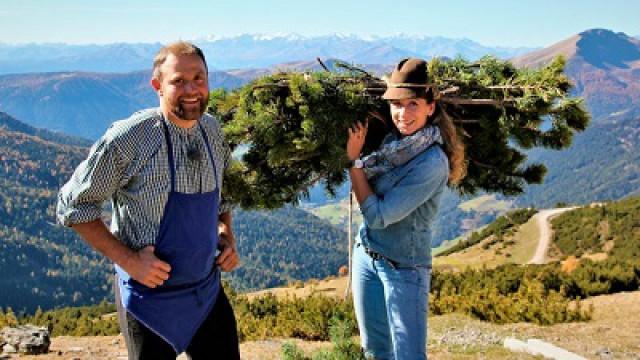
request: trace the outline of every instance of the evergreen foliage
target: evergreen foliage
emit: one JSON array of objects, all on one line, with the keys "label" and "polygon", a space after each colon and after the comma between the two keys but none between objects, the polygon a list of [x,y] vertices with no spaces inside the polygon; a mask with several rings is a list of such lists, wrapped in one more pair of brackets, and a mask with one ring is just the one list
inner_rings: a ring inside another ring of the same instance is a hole
[{"label": "evergreen foliage", "polygon": [[[239,89],[231,91],[217,90],[212,92],[209,111],[221,119],[226,137],[234,147],[244,145],[248,147],[241,160],[234,163],[225,180],[227,192],[232,201],[246,208],[276,208],[296,201],[315,182],[322,181],[330,194],[345,180],[347,129],[356,122],[369,118],[369,131],[363,152],[367,153],[377,148],[384,136],[394,129],[389,117],[388,104],[379,97],[386,85],[380,80],[359,69],[345,66],[345,73],[282,73],[263,77]],[[570,82],[563,72],[564,60],[559,58],[539,70],[517,69],[508,62],[486,57],[474,64],[464,60],[444,61],[433,60],[429,64],[429,76],[442,92],[443,107],[455,120],[467,144],[468,176],[459,186],[461,193],[474,193],[479,190],[515,195],[521,193],[526,183],[541,183],[546,170],[543,164],[524,164],[526,157],[522,150],[537,147],[560,149],[568,147],[575,132],[584,130],[590,118],[580,100],[569,96]]]},{"label": "evergreen foliage", "polygon": [[554,232],[553,242],[564,255],[574,255],[578,257],[584,254],[595,253],[603,253],[621,260],[640,258],[640,197],[633,197],[619,201],[605,203],[594,206],[577,209],[563,214],[552,220]]},{"label": "evergreen foliage", "polygon": [[330,340],[330,327],[333,322],[347,319],[351,324],[351,334],[356,331],[352,302],[315,294],[302,298],[295,297],[280,299],[270,294],[251,300],[242,295],[231,299],[238,323],[238,333],[241,341],[253,340],[277,337],[283,337],[298,338],[306,340]]},{"label": "evergreen foliage", "polygon": [[11,130],[22,130],[20,123],[0,113],[0,273],[9,274],[0,279],[0,287],[12,290],[0,292],[0,306],[11,306],[19,314],[25,311],[33,313],[39,305],[44,309],[60,306],[95,304],[104,299],[109,284],[112,268],[108,261],[95,252],[72,231],[55,225],[55,209],[57,190],[72,174],[75,164],[79,163],[86,154],[87,148],[66,144],[72,142],[65,138],[58,139],[51,135],[51,142],[34,135]]},{"label": "evergreen foliage", "polygon": [[332,319],[330,327],[330,336],[333,347],[332,349],[319,351],[314,353],[311,358],[305,356],[303,352],[294,344],[289,342],[284,344],[282,348],[282,360],[366,360],[359,345],[354,341],[352,329],[354,325],[351,320],[340,320]]},{"label": "evergreen foliage", "polygon": [[117,335],[119,331],[117,320],[115,305],[102,300],[98,305],[78,307],[69,307],[46,311],[43,312],[39,307],[34,314],[17,318],[9,307],[4,314],[0,308],[0,329],[4,326],[15,326],[19,324],[31,324],[48,328],[52,336],[63,336],[61,335],[77,336]]},{"label": "evergreen foliage", "polygon": [[[592,313],[592,308],[583,309],[580,300],[591,296],[637,290],[640,286],[640,260],[620,260],[612,258],[602,262],[583,262],[577,269],[570,273],[563,272],[559,264],[521,266],[512,264],[501,266],[495,269],[469,270],[459,273],[434,272],[429,300],[430,316],[458,312],[464,313],[476,318],[497,323],[528,322],[547,325],[556,323],[589,320]],[[343,353],[354,354],[350,336],[357,335],[352,302],[316,294],[303,298],[292,297],[280,299],[270,295],[249,299],[244,295],[238,295],[227,283],[222,282],[233,307],[238,323],[238,333],[241,341],[246,341],[282,337],[326,341],[332,339],[335,348],[329,353]],[[17,317],[10,308],[0,312],[0,326],[31,323],[51,328],[54,336],[113,335],[118,333],[115,305],[103,302],[98,306],[67,308],[42,312],[38,309],[34,315]],[[289,345],[287,353],[292,356],[301,354]]]},{"label": "evergreen foliage", "polygon": [[347,263],[347,245],[345,232],[301,209],[288,206],[272,211],[235,211],[233,224],[239,252],[242,258],[242,266],[229,273],[225,273],[224,277],[232,281],[235,288],[242,291],[280,286],[297,279],[305,281],[314,278],[324,278],[336,274],[339,268]]},{"label": "evergreen foliage", "polygon": [[[544,269],[531,266],[505,265],[494,269],[470,270],[457,274],[434,272],[432,279],[432,290],[429,302],[430,314],[437,315],[455,312],[462,312],[479,319],[499,323],[518,322],[522,321],[545,325],[563,322],[590,320],[591,309],[583,310],[580,306],[579,298],[574,299],[568,296],[562,281],[550,281],[559,279],[569,281],[560,274],[559,266],[555,265],[553,269]],[[571,300],[576,300],[577,307],[570,306]]]}]

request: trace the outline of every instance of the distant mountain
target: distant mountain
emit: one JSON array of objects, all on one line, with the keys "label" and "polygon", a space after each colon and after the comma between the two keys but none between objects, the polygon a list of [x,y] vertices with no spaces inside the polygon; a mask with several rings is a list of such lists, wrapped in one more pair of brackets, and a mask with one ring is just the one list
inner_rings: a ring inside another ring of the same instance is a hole
[{"label": "distant mountain", "polygon": [[[313,60],[288,62],[274,65],[267,69],[255,70],[246,74],[256,75],[256,77],[266,75],[270,73],[276,73],[280,71],[295,71],[299,72],[310,71],[326,71],[326,69],[333,72],[337,72],[344,71],[344,68],[339,66],[342,64],[351,65],[343,60],[334,58],[327,59],[320,59],[321,63],[317,59]],[[395,64],[392,63],[388,64],[359,64],[357,67],[378,76],[382,76],[392,71]],[[230,73],[234,74],[236,73],[230,70]],[[251,80],[255,79],[255,77],[250,79]]]},{"label": "distant mountain", "polygon": [[[474,60],[489,53],[502,58],[508,58],[530,51],[532,48],[518,48],[488,47],[467,39],[453,39],[438,37],[404,35],[365,38],[352,35],[330,35],[307,37],[293,34],[277,36],[244,34],[231,37],[211,37],[194,40],[204,51],[211,69],[263,68],[287,62],[321,58],[338,58],[351,62],[362,64],[379,64],[394,63],[406,56],[419,56],[429,58],[434,56],[454,57],[459,55]],[[153,57],[162,44],[156,43],[120,43],[101,45],[33,44],[12,45],[0,43],[0,74],[39,72],[63,72],[73,71],[96,72],[127,72],[150,69]]]},{"label": "distant mountain", "polygon": [[[27,119],[30,125],[95,139],[102,133],[112,121],[129,116],[136,109],[146,107],[140,99],[145,92],[152,96],[151,88],[142,92],[134,98],[110,81],[114,76],[95,73],[46,73],[42,74],[8,75],[0,77],[0,109],[23,119]],[[132,90],[141,88],[141,79],[137,73],[132,73],[128,82]],[[119,84],[124,85],[121,78]]]},{"label": "distant mountain", "polygon": [[487,55],[492,55],[504,59],[516,56],[515,54],[524,54],[532,51],[535,48],[527,47],[518,47],[514,48],[504,47],[490,47],[482,45],[476,42],[465,38],[459,39],[452,39],[440,37],[414,36],[403,34],[378,39],[397,48],[406,50],[425,58],[438,57],[446,57],[453,58],[457,56],[462,56],[470,60],[475,60]]},{"label": "distant mountain", "polygon": [[599,121],[614,115],[626,112],[634,108],[640,107],[640,41],[623,33],[615,33],[609,30],[599,29],[593,29],[578,34],[551,46],[513,59],[514,64],[523,67],[537,67],[548,62],[556,56],[561,55],[567,59],[566,72],[575,84],[575,94],[584,97],[595,121]]},{"label": "distant mountain", "polygon": [[[87,73],[79,72],[23,74],[4,75],[0,76],[0,110],[11,114],[26,121],[32,126],[45,128],[91,139],[99,137],[113,121],[127,117],[139,109],[157,106],[158,102],[157,96],[149,84],[151,76],[149,70],[129,73],[119,74]],[[224,72],[211,72],[209,78],[211,88],[236,88],[247,81]]]},{"label": "distant mountain", "polygon": [[[27,122],[32,126],[65,133],[90,139],[97,139],[112,122],[128,117],[137,110],[158,105],[158,97],[149,84],[151,76],[150,71],[139,71],[127,73],[97,73],[75,72],[21,74],[0,75],[0,110],[11,114]],[[211,89],[218,88],[232,89],[242,86],[258,77],[279,71],[324,71],[318,60],[311,60],[278,64],[270,68],[258,69],[239,69],[227,71],[215,71],[209,73],[209,85]],[[365,70],[380,75],[389,71],[392,65],[362,65]],[[322,62],[332,70],[336,70],[337,59],[327,59]]]},{"label": "distant mountain", "polygon": [[90,146],[91,142],[83,138],[75,137],[69,135],[31,126],[17,120],[3,112],[0,112],[0,129],[12,132],[19,132],[28,135],[38,137],[44,140],[66,145],[83,146]]},{"label": "distant mountain", "polygon": [[149,44],[141,43],[116,43],[104,45],[72,45],[56,43],[44,44],[30,44],[12,45],[0,43],[0,74],[43,72],[77,71],[92,72],[128,72],[132,71],[150,69],[153,57],[162,45],[158,43]]},{"label": "distant mountain", "polygon": [[[113,271],[110,262],[90,248],[71,230],[55,224],[55,206],[58,190],[70,177],[76,166],[85,158],[88,151],[87,141],[34,128],[0,112],[0,273],[7,275],[0,278],[0,307],[10,306],[15,310],[34,311],[38,305],[45,309],[60,306],[94,304],[105,298],[112,299],[110,283]],[[236,211],[234,215],[235,231],[244,267],[228,276],[237,289],[259,288],[282,285],[293,280],[304,280],[336,274],[339,267],[347,263],[347,244],[344,232],[300,209],[289,208],[271,212],[250,212]]]}]

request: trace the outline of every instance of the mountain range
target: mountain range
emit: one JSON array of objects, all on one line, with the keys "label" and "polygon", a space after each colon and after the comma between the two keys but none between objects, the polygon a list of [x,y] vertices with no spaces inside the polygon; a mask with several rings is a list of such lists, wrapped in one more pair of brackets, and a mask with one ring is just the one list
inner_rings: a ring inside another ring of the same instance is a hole
[{"label": "mountain range", "polygon": [[[309,37],[293,34],[273,36],[250,34],[243,34],[230,37],[217,37],[213,36],[192,40],[203,49],[211,69],[227,69],[267,67],[286,62],[322,58],[336,57],[346,61],[363,64],[370,63],[394,63],[400,58],[410,56],[420,56],[429,58],[434,56],[449,57],[461,56],[472,60],[488,54],[503,58],[507,58],[530,51],[533,48],[514,48],[485,46],[467,39],[453,39],[440,37],[418,36],[402,34],[386,37],[363,37],[352,35],[330,35]],[[43,72],[81,71],[88,72],[127,72],[150,69],[151,60],[162,44],[158,43],[118,43],[102,45],[36,44],[0,44],[0,74]]]},{"label": "mountain range", "polygon": [[[64,72],[0,75],[0,110],[32,125],[91,139],[96,139],[114,121],[125,117],[141,108],[156,106],[157,98],[149,84],[149,70],[120,73],[80,72]],[[513,58],[514,65],[525,67],[538,66],[558,55],[566,56],[567,61],[566,72],[575,84],[575,95],[584,97],[595,121],[614,115],[619,115],[640,104],[640,40],[623,34],[601,29],[594,29],[583,32],[549,47]],[[354,38],[338,38],[324,37],[325,48],[319,46],[320,38],[310,38],[306,54],[299,49],[289,53],[304,59],[296,61],[292,59],[264,68],[241,68],[225,71],[210,71],[210,87],[231,89],[241,86],[260,76],[281,70],[321,70],[320,64],[314,58],[322,56],[329,67],[334,63],[334,59],[349,60],[348,54],[328,46],[332,39],[336,41],[336,47],[348,40],[355,42]],[[233,59],[233,53],[243,49],[245,56],[261,57],[259,46],[252,52],[248,50],[248,43],[291,41],[302,47],[304,38],[260,38],[245,36],[204,42],[209,50],[221,52],[218,58]],[[400,55],[386,62],[378,62],[376,57],[366,57],[363,67],[369,71],[379,75],[389,71]],[[429,38],[415,39],[398,37],[397,42],[415,50],[422,46],[429,51]],[[144,53],[149,62],[153,55]],[[228,47],[226,51],[222,52],[222,43]]]},{"label": "mountain range", "polygon": [[592,29],[573,36],[549,47],[514,58],[512,62],[517,66],[524,67],[536,67],[548,62],[556,56],[564,56],[567,60],[565,71],[574,83],[574,93],[585,99],[593,118],[597,121],[607,118],[618,118],[626,113],[640,106],[640,40],[633,37],[603,29]]},{"label": "mountain range", "polygon": [[[150,71],[137,71],[128,73],[103,73],[71,72],[24,74],[17,74],[0,76],[0,110],[10,114],[34,126],[96,140],[113,121],[127,117],[138,109],[157,106],[157,96],[149,84]],[[211,72],[209,78],[211,88],[234,88],[246,83],[246,79],[224,72]]]}]

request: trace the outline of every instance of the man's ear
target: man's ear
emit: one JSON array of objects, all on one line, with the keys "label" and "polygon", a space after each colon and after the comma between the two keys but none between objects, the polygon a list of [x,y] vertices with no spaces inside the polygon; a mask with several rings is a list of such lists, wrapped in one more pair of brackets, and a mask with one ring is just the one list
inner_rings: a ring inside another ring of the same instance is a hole
[{"label": "man's ear", "polygon": [[161,84],[160,80],[156,78],[152,78],[150,82],[155,91],[161,96],[163,95],[162,93]]}]

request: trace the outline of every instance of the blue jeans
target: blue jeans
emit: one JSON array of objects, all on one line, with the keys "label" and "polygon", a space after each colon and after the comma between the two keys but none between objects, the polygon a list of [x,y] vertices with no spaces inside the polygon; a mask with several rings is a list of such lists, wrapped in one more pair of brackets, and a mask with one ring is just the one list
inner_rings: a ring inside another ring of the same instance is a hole
[{"label": "blue jeans", "polygon": [[360,333],[362,346],[366,356],[378,360],[413,360],[426,359],[428,297],[430,282],[431,269],[426,267],[395,267],[384,259],[375,260],[366,254],[362,245],[356,244],[354,248],[352,278],[354,305]]}]

